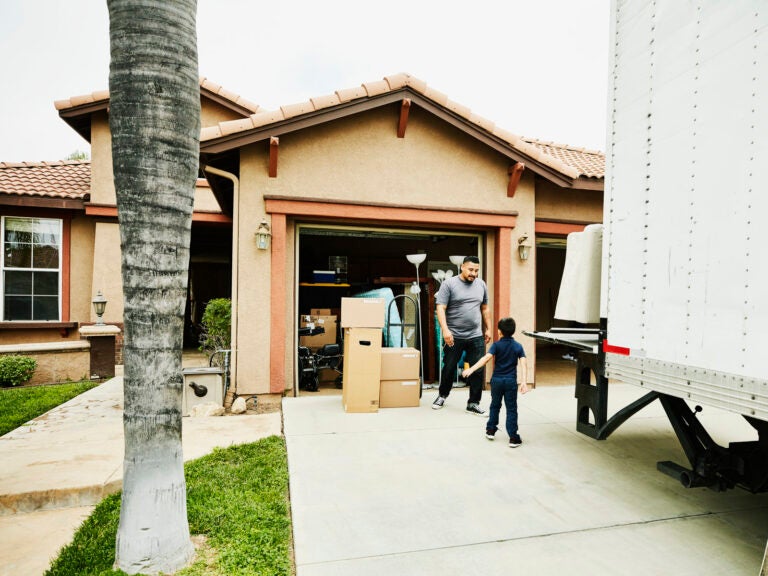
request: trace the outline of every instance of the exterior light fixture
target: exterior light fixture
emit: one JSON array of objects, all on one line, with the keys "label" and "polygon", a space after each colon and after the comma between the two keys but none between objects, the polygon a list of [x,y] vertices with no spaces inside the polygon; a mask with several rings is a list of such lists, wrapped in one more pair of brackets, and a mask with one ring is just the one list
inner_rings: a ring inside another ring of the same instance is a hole
[{"label": "exterior light fixture", "polygon": [[529,257],[531,248],[530,244],[527,244],[528,237],[529,236],[525,233],[518,238],[518,253],[520,261],[526,261]]},{"label": "exterior light fixture", "polygon": [[101,290],[99,290],[94,298],[93,297],[92,303],[97,319],[96,325],[104,325],[103,318],[102,318],[106,308],[107,301],[102,294]]},{"label": "exterior light fixture", "polygon": [[256,238],[257,248],[260,250],[266,250],[269,248],[269,244],[271,235],[271,230],[269,225],[266,220],[267,219],[262,219],[256,233]]}]

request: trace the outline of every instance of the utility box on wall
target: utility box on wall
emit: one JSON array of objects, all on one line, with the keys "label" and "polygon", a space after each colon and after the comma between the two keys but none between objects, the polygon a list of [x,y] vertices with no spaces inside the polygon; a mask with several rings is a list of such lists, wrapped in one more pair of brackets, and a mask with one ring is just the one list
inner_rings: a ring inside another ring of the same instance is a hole
[{"label": "utility box on wall", "polygon": [[197,405],[212,403],[223,407],[224,389],[223,369],[219,367],[194,367],[182,369],[183,380],[182,416],[188,416],[192,408]]}]

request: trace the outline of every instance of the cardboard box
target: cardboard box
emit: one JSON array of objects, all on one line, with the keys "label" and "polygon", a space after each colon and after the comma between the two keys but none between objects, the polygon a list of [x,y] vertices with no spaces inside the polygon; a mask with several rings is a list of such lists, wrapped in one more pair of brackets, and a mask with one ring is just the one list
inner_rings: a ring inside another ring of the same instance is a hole
[{"label": "cardboard box", "polygon": [[311,336],[300,336],[299,341],[300,345],[316,349],[326,344],[332,344],[337,342],[337,317],[333,315],[329,316],[322,316],[302,315],[300,318],[300,327],[305,327],[310,325],[321,326],[325,329],[324,333]]},{"label": "cardboard box", "polygon": [[341,324],[342,328],[352,327],[369,328],[383,328],[385,323],[385,300],[382,298],[341,298]]},{"label": "cardboard box", "polygon": [[420,375],[420,351],[414,348],[383,348],[381,356],[381,380],[404,380],[419,379]]},{"label": "cardboard box", "polygon": [[380,384],[380,391],[379,408],[385,408],[410,407],[418,407],[420,404],[420,381],[418,378],[413,380],[383,380]]},{"label": "cardboard box", "polygon": [[313,316],[329,316],[333,315],[333,314],[330,308],[312,308],[309,313]]},{"label": "cardboard box", "polygon": [[382,333],[379,328],[344,328],[344,364],[342,380],[342,404],[346,412],[358,412],[369,413],[378,411],[381,365],[381,345]]}]

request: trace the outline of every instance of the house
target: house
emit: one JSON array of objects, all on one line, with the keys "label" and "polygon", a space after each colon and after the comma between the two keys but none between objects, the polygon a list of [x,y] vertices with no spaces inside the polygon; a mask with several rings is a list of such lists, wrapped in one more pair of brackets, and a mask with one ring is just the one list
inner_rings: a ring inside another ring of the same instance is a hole
[{"label": "house", "polygon": [[[437,348],[433,313],[437,271],[454,271],[449,256],[475,254],[481,259],[481,275],[488,284],[493,319],[512,314],[521,329],[547,328],[552,324],[554,304],[564,260],[564,237],[602,219],[602,196],[605,159],[603,153],[524,138],[500,128],[409,74],[399,74],[274,110],[263,110],[205,79],[201,80],[202,126],[200,149],[201,177],[197,191],[193,221],[186,345],[196,346],[195,326],[205,302],[215,296],[233,297],[233,342],[232,375],[238,394],[297,393],[296,360],[298,317],[314,308],[338,308],[341,297],[372,290],[391,290],[393,295],[406,294],[419,273],[425,380],[436,380]],[[61,117],[91,143],[92,162],[0,166],[0,212],[5,222],[59,229],[60,265],[50,270],[59,274],[58,310],[49,302],[47,317],[19,316],[7,282],[3,286],[3,313],[0,342],[78,339],[78,327],[95,319],[89,303],[99,289],[109,301],[104,321],[120,325],[122,317],[119,242],[108,123],[108,93],[99,92],[55,103]],[[344,282],[317,282],[313,272],[344,262]],[[90,167],[90,183],[68,188],[58,175]],[[34,181],[33,170],[52,179],[49,186],[25,188],[24,179]],[[424,252],[428,257],[419,271],[404,256]],[[272,234],[266,249],[258,247],[255,236],[260,228]],[[520,335],[535,367],[536,343]],[[525,261],[519,257],[518,245],[533,248]],[[36,303],[37,293],[24,296]]]}]

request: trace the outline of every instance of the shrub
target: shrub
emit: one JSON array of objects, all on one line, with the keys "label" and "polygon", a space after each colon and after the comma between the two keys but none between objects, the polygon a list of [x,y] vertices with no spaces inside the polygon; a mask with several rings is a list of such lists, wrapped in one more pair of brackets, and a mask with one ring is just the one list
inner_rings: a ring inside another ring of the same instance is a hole
[{"label": "shrub", "polygon": [[209,301],[206,305],[201,322],[202,326],[202,332],[200,338],[200,350],[208,354],[223,349],[230,349],[231,341],[231,300],[227,298],[217,298]]},{"label": "shrub", "polygon": [[0,386],[17,386],[25,383],[31,379],[37,367],[37,363],[34,358],[20,355],[6,355],[0,357]]}]

